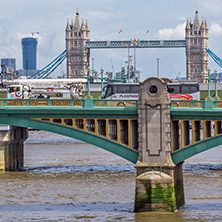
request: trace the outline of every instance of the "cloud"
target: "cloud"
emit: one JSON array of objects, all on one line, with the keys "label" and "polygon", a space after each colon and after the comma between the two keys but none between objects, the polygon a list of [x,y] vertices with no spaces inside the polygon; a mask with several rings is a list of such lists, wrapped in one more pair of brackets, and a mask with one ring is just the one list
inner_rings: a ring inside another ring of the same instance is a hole
[{"label": "cloud", "polygon": [[185,37],[185,27],[186,23],[182,23],[184,24],[179,24],[176,28],[172,29],[174,28],[167,28],[161,29],[154,35],[156,38],[163,39],[184,39]]},{"label": "cloud", "polygon": [[219,24],[212,22],[210,28],[210,35],[214,35],[218,37],[222,36],[222,28]]},{"label": "cloud", "polygon": [[177,20],[184,21],[188,20],[187,19],[186,17],[177,17]]}]

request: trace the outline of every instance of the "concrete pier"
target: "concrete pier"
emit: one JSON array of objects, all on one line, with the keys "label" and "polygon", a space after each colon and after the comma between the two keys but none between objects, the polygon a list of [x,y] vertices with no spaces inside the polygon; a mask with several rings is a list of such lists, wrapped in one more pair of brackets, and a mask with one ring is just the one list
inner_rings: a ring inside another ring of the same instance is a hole
[{"label": "concrete pier", "polygon": [[150,78],[141,83],[141,87],[138,104],[138,121],[139,159],[135,167],[137,171],[135,199],[135,212],[160,211],[166,212],[169,211],[173,212],[180,206],[184,204],[183,178],[182,171],[182,162],[175,166],[172,161],[170,154],[172,149],[171,146],[171,131],[170,108],[170,101],[167,89],[167,82],[157,78]]},{"label": "concrete pier", "polygon": [[24,167],[24,142],[28,137],[28,129],[26,128],[13,126],[3,125],[4,126],[0,126],[0,171],[14,171]]}]

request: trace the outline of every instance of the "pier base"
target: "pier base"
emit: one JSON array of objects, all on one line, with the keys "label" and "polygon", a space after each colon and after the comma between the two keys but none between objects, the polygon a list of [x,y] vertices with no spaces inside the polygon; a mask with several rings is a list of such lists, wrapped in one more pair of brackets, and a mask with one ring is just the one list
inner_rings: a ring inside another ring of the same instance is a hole
[{"label": "pier base", "polygon": [[0,171],[14,171],[24,167],[24,142],[28,137],[28,130],[27,128],[19,127],[4,125],[5,126],[0,126]]},{"label": "pier base", "polygon": [[142,163],[138,162],[135,166],[137,170],[136,184],[135,199],[135,209],[134,207],[135,212],[147,212],[151,211],[166,212],[174,212],[176,209],[184,204],[184,195],[183,182],[182,167],[182,163],[173,166],[169,165],[159,164],[152,164]]}]

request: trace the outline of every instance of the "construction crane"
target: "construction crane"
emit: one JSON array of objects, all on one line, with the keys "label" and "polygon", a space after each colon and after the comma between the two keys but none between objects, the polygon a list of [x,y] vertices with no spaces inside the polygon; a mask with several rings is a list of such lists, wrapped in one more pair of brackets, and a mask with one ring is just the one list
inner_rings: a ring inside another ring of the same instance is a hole
[{"label": "construction crane", "polygon": [[22,32],[22,34],[26,34],[30,35],[30,33],[33,38],[34,36],[35,35],[39,35],[40,32]]},{"label": "construction crane", "polygon": [[171,67],[176,77],[175,78],[176,80],[180,80],[180,71],[177,75],[174,68],[172,64],[170,64]]},{"label": "construction crane", "polygon": [[113,79],[115,75],[115,72],[112,60],[111,58],[110,62],[111,60],[111,64],[113,72]]}]

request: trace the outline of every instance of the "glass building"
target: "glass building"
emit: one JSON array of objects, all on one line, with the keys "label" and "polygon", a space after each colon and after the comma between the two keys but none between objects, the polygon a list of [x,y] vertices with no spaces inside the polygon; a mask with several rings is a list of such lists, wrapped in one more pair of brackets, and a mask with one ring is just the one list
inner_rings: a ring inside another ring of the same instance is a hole
[{"label": "glass building", "polygon": [[23,63],[23,69],[26,70],[36,70],[37,62],[37,38],[33,38],[30,37],[26,38],[22,38],[22,42],[21,40],[22,45]]},{"label": "glass building", "polygon": [[6,71],[9,73],[13,72],[14,70],[15,72],[16,66],[16,59],[14,58],[4,58],[2,59],[1,60],[1,66],[5,66],[6,67]]}]

